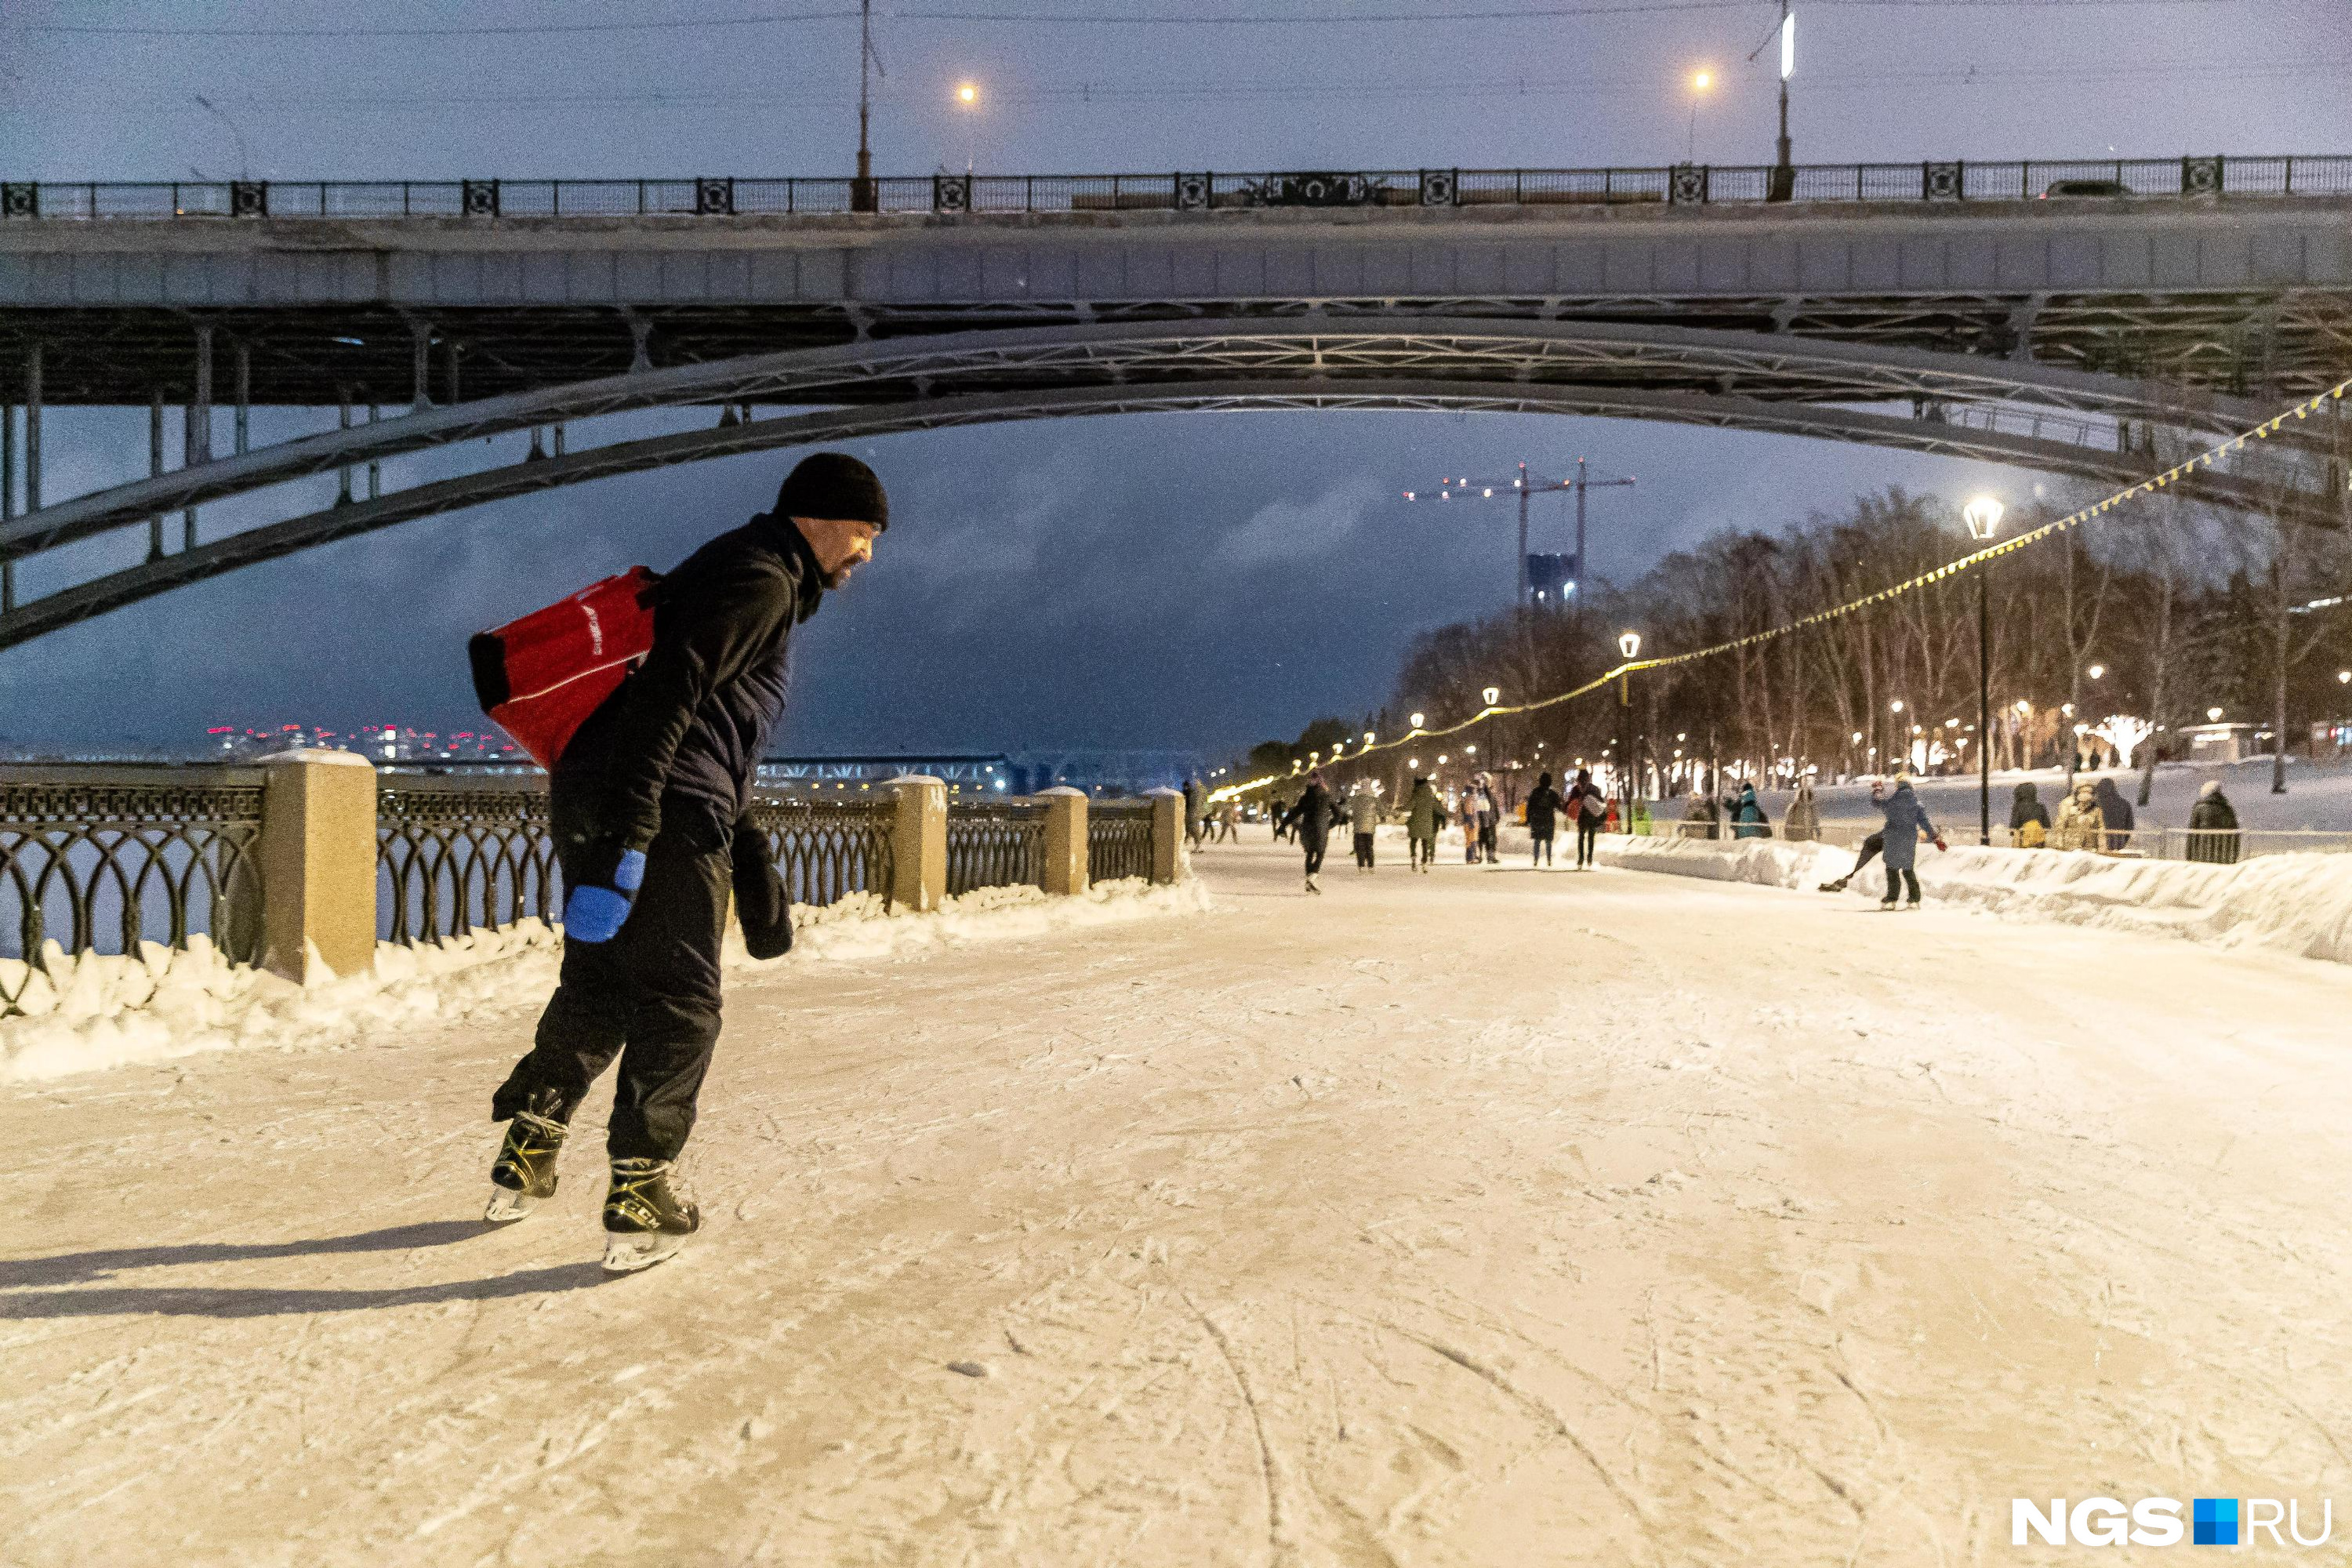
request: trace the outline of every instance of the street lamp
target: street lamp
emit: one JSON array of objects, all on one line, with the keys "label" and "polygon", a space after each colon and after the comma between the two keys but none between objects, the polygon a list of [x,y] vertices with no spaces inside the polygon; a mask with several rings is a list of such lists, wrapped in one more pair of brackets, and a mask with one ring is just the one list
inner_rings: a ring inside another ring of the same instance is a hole
[{"label": "street lamp", "polygon": [[2225,709],[2216,706],[2207,709],[2207,715],[2209,721],[2218,722],[2221,720]]},{"label": "street lamp", "polygon": [[1500,689],[1491,685],[1483,689],[1482,697],[1486,707],[1492,708],[1497,704],[1500,695]]},{"label": "street lamp", "polygon": [[[1626,815],[1629,829],[1635,778],[1633,765],[1636,761],[1632,742],[1630,711],[1630,673],[1621,676],[1621,706],[1620,742],[1622,746],[1621,771],[1625,781]],[[1618,644],[1622,656],[1629,666],[1638,656],[1642,639],[1638,632],[1629,629],[1621,634]]]},{"label": "street lamp", "polygon": [[2086,672],[2090,679],[2097,680],[2103,678],[2106,668],[2103,663],[2094,663],[2087,668]]},{"label": "street lamp", "polygon": [[1410,716],[1410,723],[1412,730],[1418,731],[1423,727],[1425,721],[1425,715],[1420,711],[1414,711]]},{"label": "street lamp", "polygon": [[1701,99],[1711,87],[1713,79],[1711,70],[1700,69],[1691,78],[1692,92],[1688,142],[1686,148],[1686,163],[1696,163],[1696,121]]},{"label": "street lamp", "polygon": [[980,95],[976,83],[966,81],[959,84],[955,91],[955,100],[958,106],[974,116],[968,142],[967,179],[971,179],[976,165],[976,141],[977,121],[976,116]]},{"label": "street lamp", "polygon": [[[1989,565],[1978,571],[1978,614],[1979,683],[1979,735],[1990,734],[1989,667],[1990,652],[1989,609]],[[1963,517],[1972,539],[1979,544],[1990,543],[1995,536],[2005,510],[2002,501],[1986,493],[1971,499],[1963,509]],[[1990,819],[1990,747],[1985,746],[1979,749],[1980,845],[1989,846]],[[2102,666],[2093,666],[2092,674],[2095,680],[2103,670]]]}]

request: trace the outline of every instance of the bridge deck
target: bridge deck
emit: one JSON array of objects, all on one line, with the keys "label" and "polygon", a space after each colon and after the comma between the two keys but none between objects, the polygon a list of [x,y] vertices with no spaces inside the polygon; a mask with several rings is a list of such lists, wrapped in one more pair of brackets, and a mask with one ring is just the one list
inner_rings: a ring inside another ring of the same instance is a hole
[{"label": "bridge deck", "polygon": [[612,1285],[594,1269],[602,1110],[584,1119],[551,1211],[497,1235],[478,1228],[489,1089],[529,1035],[528,1010],[353,1029],[342,1049],[206,1056],[0,1092],[16,1222],[0,1238],[0,1436],[11,1563],[212,1562],[394,1564],[485,1561],[1130,1563],[1979,1561],[2006,1551],[2011,1496],[2317,1496],[2352,1410],[2343,1231],[2352,1177],[2340,1155],[2352,975],[2321,964],[1946,912],[1882,918],[1843,900],[1623,873],[1330,871],[1316,901],[1263,841],[1202,857],[1223,913],[870,963],[797,963],[737,984],[692,1159],[710,1229],[680,1261]]},{"label": "bridge deck", "polygon": [[37,336],[47,345],[44,393],[49,402],[139,403],[187,396],[199,322],[249,351],[250,397],[261,403],[406,402],[415,390],[416,333],[428,335],[430,395],[449,402],[625,371],[642,344],[650,363],[670,364],[847,342],[863,335],[1137,317],[1412,310],[1706,326],[1960,350],[2263,394],[2314,390],[2340,369],[2352,327],[2352,196],[2186,200],[1339,209],[768,218],[693,216],[0,224],[0,398],[24,395],[23,348]]}]

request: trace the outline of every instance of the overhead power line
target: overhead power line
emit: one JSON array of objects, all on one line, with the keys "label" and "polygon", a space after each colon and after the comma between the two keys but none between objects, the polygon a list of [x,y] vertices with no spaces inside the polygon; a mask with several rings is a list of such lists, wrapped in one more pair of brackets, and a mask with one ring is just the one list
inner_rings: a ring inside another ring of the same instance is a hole
[{"label": "overhead power line", "polygon": [[[1007,25],[1155,26],[1207,26],[1250,27],[1370,26],[1551,20],[1608,16],[1748,9],[1753,0],[1594,0],[1581,5],[1528,5],[1373,12],[1319,8],[1278,15],[1257,12],[1076,11],[903,7],[886,12],[891,21],[966,22]],[[720,29],[858,19],[857,8],[836,7],[655,19],[438,25],[281,26],[179,26],[126,23],[37,23],[23,28],[27,34],[158,38],[315,39],[545,36]],[[2207,6],[2239,4],[2243,0],[1814,0],[1814,4],[1852,7],[2059,10]]]},{"label": "overhead power line", "polygon": [[[1475,82],[1250,80],[1228,83],[1076,83],[997,90],[992,98],[1003,104],[1068,105],[1263,100],[1305,101],[1348,100],[1489,100],[1530,97],[1654,97],[1655,84],[1615,79],[1534,75]],[[777,99],[768,89],[748,87],[619,92],[408,94],[316,94],[216,100],[243,110],[260,112],[373,111],[456,107],[507,109],[521,111],[625,105],[681,109],[756,108],[765,113],[837,113],[855,109],[855,100]],[[2192,72],[2199,82],[2281,80],[2352,73],[2352,58],[2305,58],[2294,60],[2154,62],[2135,66],[2031,66],[1981,68],[1958,67],[1918,71],[1826,74],[1811,79],[1812,89],[1825,93],[2023,84],[2106,83],[2157,80]],[[164,103],[132,111],[153,114],[185,113],[184,106]],[[89,112],[120,115],[122,106],[90,104]]]}]

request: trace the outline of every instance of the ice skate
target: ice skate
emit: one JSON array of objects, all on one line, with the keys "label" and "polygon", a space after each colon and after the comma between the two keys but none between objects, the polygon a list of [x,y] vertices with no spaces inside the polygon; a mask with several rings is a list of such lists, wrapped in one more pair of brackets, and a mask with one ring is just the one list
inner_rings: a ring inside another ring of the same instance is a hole
[{"label": "ice skate", "polygon": [[557,1158],[568,1130],[564,1124],[524,1110],[511,1119],[491,1173],[492,1192],[484,1215],[486,1223],[503,1224],[522,1218],[557,1190]]},{"label": "ice skate", "polygon": [[662,1261],[678,1251],[686,1237],[699,1228],[698,1208],[691,1203],[682,1203],[670,1188],[674,1162],[636,1158],[613,1160],[610,1190],[602,1214],[607,1238],[603,1268],[612,1273],[635,1272]]},{"label": "ice skate", "polygon": [[1305,880],[1305,891],[1309,894],[1319,894],[1319,889],[1312,876],[1307,876]]}]

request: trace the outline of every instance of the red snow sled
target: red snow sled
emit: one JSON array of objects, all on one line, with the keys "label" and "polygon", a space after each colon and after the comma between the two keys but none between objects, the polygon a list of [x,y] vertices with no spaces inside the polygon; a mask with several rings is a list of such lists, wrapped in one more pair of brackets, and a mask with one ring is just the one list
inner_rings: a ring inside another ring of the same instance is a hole
[{"label": "red snow sled", "polygon": [[475,687],[483,710],[538,763],[551,770],[576,730],[650,651],[654,630],[654,605],[660,578],[644,566],[593,584],[562,601],[471,638],[468,647]]}]

